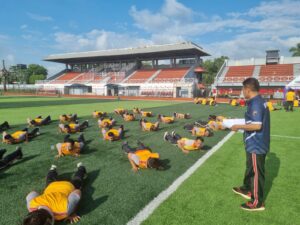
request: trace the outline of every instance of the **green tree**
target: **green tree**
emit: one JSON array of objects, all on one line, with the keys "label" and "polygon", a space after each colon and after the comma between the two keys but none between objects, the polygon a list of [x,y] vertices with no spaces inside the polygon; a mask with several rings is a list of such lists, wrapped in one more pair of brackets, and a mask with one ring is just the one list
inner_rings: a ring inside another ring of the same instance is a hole
[{"label": "green tree", "polygon": [[29,64],[27,69],[29,76],[34,75],[43,75],[47,76],[48,72],[46,68],[40,65],[36,64]]},{"label": "green tree", "polygon": [[293,57],[295,57],[300,56],[300,43],[299,43],[295,46],[297,47],[293,47],[289,49],[289,52],[291,52]]},{"label": "green tree", "polygon": [[221,67],[226,59],[229,59],[229,57],[225,56],[221,56],[221,57],[210,60],[212,59],[210,59],[203,62],[203,67],[205,70],[206,71],[203,76],[203,80],[202,80],[205,85],[209,85],[213,83],[216,76]]},{"label": "green tree", "polygon": [[46,79],[46,75],[42,74],[35,74],[33,75],[32,75],[29,77],[28,84],[35,84],[35,81],[39,80],[43,80]]}]

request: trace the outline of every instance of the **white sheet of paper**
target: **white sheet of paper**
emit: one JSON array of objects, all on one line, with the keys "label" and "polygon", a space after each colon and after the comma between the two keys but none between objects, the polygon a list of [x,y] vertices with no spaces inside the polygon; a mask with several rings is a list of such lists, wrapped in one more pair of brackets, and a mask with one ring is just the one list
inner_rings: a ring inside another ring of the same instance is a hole
[{"label": "white sheet of paper", "polygon": [[234,125],[245,125],[245,119],[224,119],[223,122],[223,127],[229,128],[229,129]]}]

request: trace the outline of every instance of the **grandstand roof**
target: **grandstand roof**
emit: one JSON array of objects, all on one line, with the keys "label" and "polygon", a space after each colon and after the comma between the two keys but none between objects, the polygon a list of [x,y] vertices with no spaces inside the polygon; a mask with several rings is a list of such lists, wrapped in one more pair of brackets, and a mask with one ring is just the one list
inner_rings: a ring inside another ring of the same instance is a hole
[{"label": "grandstand roof", "polygon": [[183,58],[199,56],[210,56],[201,47],[191,42],[183,42],[179,43],[160,45],[155,45],[140,47],[119,49],[115,49],[95,51],[81,52],[58,54],[50,55],[43,60],[61,63],[68,63],[99,62],[127,60],[139,60],[162,59],[166,59],[175,57],[179,57]]}]

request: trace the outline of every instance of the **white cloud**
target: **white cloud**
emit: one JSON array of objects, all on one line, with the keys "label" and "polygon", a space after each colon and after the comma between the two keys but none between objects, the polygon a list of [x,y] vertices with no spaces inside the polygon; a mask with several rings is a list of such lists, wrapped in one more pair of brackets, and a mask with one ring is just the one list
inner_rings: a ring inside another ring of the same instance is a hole
[{"label": "white cloud", "polygon": [[30,12],[25,13],[27,14],[27,17],[28,15],[31,19],[41,22],[53,21],[54,19],[52,17],[48,16],[41,15],[32,13]]},{"label": "white cloud", "polygon": [[116,48],[133,47],[152,43],[151,41],[141,38],[136,37],[134,34],[124,34],[108,31],[95,29],[87,33],[77,34],[68,33],[64,32],[58,32],[54,34],[54,36],[56,43],[54,47],[61,50],[68,51],[79,51],[98,50],[102,50]]},{"label": "white cloud", "polygon": [[22,30],[27,28],[29,26],[26,24],[24,24],[20,26],[20,30],[21,28]]}]

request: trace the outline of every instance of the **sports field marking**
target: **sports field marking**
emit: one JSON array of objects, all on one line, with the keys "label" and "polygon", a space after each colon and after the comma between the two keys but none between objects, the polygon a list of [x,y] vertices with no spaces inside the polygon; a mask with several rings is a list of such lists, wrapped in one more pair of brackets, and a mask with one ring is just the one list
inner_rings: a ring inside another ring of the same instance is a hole
[{"label": "sports field marking", "polygon": [[299,139],[300,141],[300,137],[298,136],[291,136],[277,135],[271,135],[271,137],[277,137],[282,138],[295,139]]},{"label": "sports field marking", "polygon": [[129,225],[136,225],[140,224],[150,216],[154,211],[157,208],[172,194],[178,189],[180,185],[196,171],[205,161],[223,146],[225,142],[226,142],[236,133],[232,131],[228,134],[209,151],[204,155],[197,161],[184,173],[173,182],[167,189],[163,191],[147,205],[133,218],[126,224]]}]

